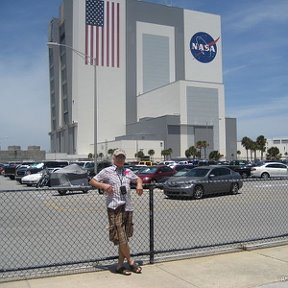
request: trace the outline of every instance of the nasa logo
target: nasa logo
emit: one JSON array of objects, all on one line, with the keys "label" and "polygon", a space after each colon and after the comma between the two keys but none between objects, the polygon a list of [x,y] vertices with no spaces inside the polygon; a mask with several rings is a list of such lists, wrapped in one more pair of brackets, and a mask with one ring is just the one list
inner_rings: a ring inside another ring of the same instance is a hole
[{"label": "nasa logo", "polygon": [[216,44],[220,37],[219,37],[215,40],[208,34],[204,32],[199,32],[195,34],[191,37],[190,44],[190,50],[195,59],[196,59],[200,62],[204,63],[208,63],[212,61],[215,57],[217,53],[217,48]]}]

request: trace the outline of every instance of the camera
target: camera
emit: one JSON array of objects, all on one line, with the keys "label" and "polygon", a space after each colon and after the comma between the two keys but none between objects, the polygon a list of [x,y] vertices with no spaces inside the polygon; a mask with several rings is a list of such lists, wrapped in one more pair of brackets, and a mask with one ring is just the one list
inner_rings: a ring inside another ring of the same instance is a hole
[{"label": "camera", "polygon": [[124,185],[120,186],[120,191],[122,195],[125,195],[127,192],[126,186],[122,186]]}]

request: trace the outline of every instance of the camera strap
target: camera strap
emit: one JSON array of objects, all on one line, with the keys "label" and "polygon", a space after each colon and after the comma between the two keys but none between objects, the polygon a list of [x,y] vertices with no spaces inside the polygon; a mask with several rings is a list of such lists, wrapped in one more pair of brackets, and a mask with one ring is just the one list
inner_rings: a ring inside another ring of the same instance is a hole
[{"label": "camera strap", "polygon": [[[121,174],[119,173],[117,172],[120,172],[119,170],[117,171],[116,169],[116,173],[118,177],[122,187],[124,176],[125,178],[124,174],[124,170],[122,169],[121,169]],[[121,175],[121,178],[120,176]]]}]

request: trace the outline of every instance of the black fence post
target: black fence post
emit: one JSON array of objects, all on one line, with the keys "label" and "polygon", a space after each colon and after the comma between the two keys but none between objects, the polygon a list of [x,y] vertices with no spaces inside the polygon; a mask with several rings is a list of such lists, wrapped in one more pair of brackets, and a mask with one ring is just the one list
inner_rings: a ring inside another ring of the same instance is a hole
[{"label": "black fence post", "polygon": [[149,185],[149,208],[150,230],[150,264],[154,264],[154,197],[153,193],[154,187],[152,184],[150,187]]}]

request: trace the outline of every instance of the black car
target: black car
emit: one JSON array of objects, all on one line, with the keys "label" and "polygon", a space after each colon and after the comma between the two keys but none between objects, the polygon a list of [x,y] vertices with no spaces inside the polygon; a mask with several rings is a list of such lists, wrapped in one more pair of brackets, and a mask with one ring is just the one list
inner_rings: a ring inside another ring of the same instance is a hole
[{"label": "black car", "polygon": [[[88,177],[94,177],[95,175],[95,165],[94,161],[75,161],[77,162],[72,162],[78,165],[87,171]],[[105,161],[107,160],[103,161],[97,162],[97,171],[98,173],[103,169],[112,165],[113,164],[109,161]]]}]

